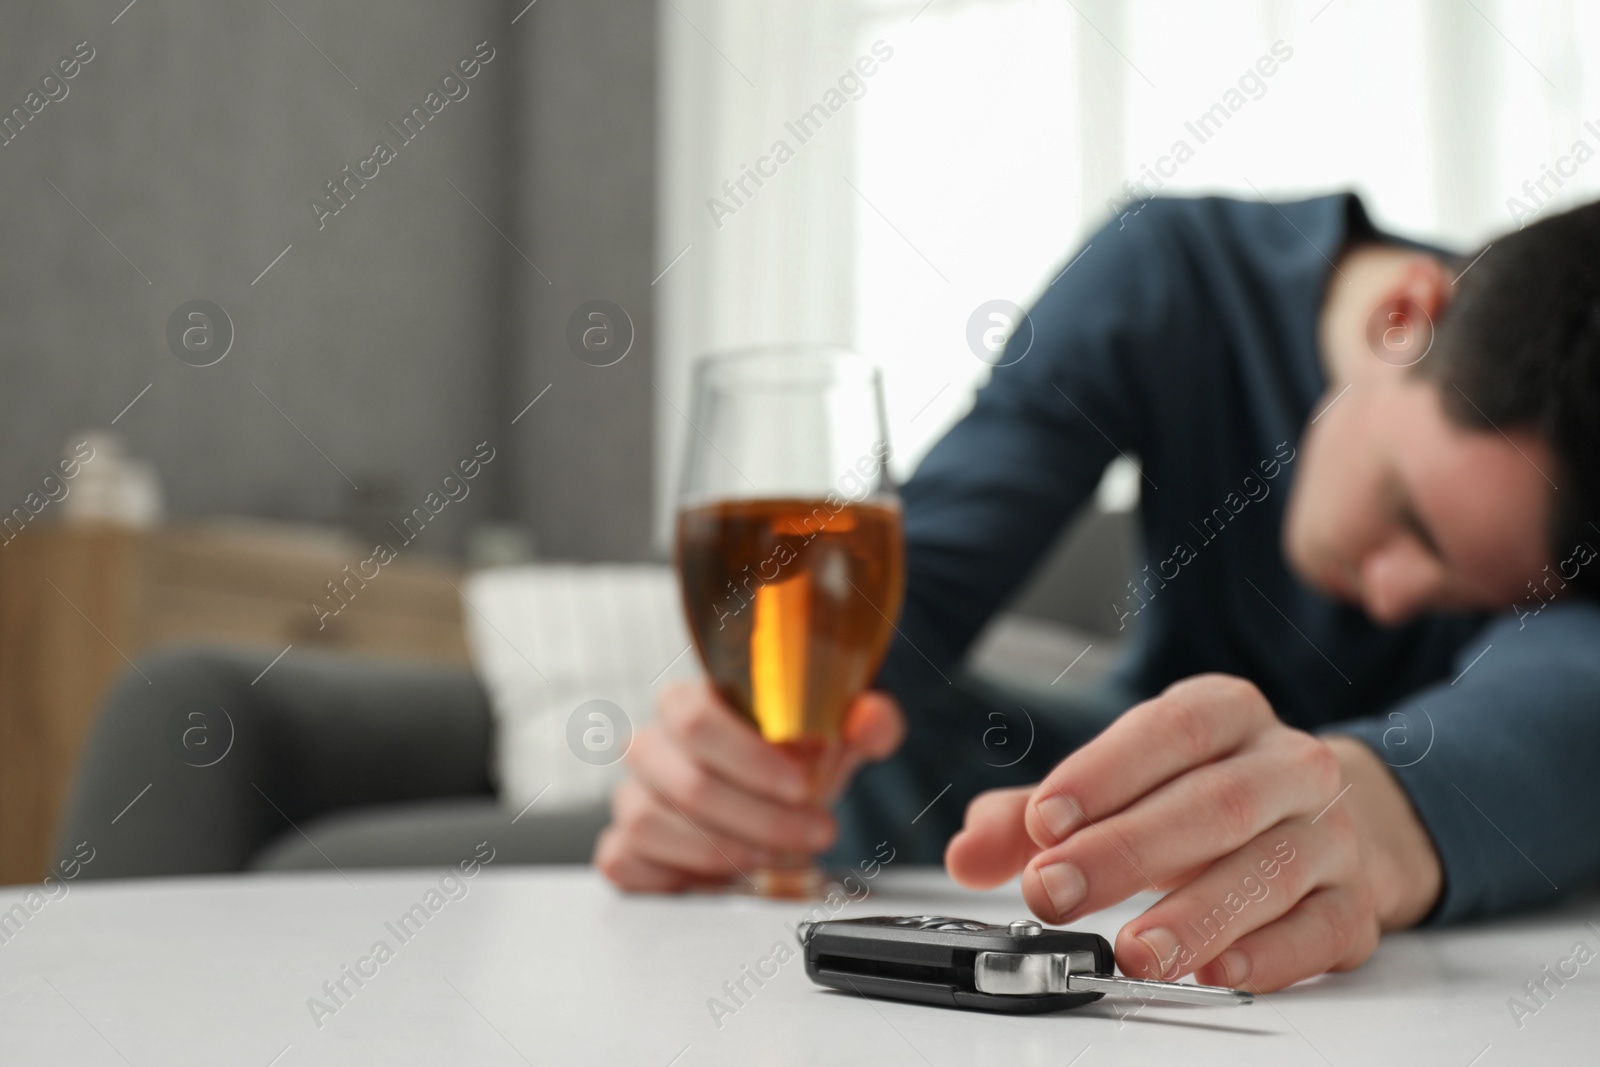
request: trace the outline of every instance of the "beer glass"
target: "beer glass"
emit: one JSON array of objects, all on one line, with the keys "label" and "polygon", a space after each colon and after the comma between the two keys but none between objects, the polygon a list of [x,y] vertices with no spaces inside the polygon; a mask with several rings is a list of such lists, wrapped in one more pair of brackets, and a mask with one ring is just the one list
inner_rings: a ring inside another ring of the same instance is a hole
[{"label": "beer glass", "polygon": [[[903,594],[904,570],[900,506],[887,467],[889,450],[880,371],[871,361],[840,348],[794,346],[708,357],[696,369],[676,526],[675,561],[691,636],[711,683],[727,703],[752,722],[764,738],[805,766],[814,802],[825,803],[842,755],[841,726],[850,701],[872,681],[888,648]],[[777,897],[814,897],[826,884],[810,855],[783,855],[769,868],[747,874],[759,894]]]}]

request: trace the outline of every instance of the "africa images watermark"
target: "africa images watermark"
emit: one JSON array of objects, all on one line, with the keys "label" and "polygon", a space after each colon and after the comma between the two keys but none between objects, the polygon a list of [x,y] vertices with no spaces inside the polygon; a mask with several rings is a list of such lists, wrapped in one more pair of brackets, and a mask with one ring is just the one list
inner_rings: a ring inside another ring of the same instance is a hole
[{"label": "africa images watermark", "polygon": [[1197,921],[1191,920],[1187,923],[1188,930],[1178,937],[1177,945],[1166,959],[1158,959],[1161,976],[1185,969],[1199,956],[1192,944],[1203,947],[1221,936],[1228,924],[1251,904],[1260,904],[1270,893],[1270,884],[1296,856],[1297,852],[1287,840],[1280,840],[1269,856],[1258,861],[1259,877],[1254,873],[1244,875],[1235,889],[1229,891],[1220,902]]},{"label": "africa images watermark", "polygon": [[580,360],[592,367],[603,368],[613,366],[626,357],[631,350],[635,339],[635,327],[626,310],[616,303],[605,299],[594,299],[585,302],[573,310],[566,323],[565,334],[569,350]]},{"label": "africa images watermark", "polygon": [[86,40],[75,45],[72,54],[61,59],[39,79],[38,88],[28,92],[20,105],[14,106],[0,118],[0,148],[6,147],[19,136],[30,123],[35,122],[48,105],[66,100],[71,88],[67,83],[78,76],[82,69],[96,57],[97,53],[90,43]]},{"label": "africa images watermark", "polygon": [[[1006,748],[1010,743],[1009,713],[1001,710],[991,710],[986,714],[985,720],[993,724],[986,727],[981,736],[982,747],[986,752]],[[986,758],[982,760],[986,765],[998,769],[1010,768],[1021,762],[1031,751],[1037,736],[1036,728],[1031,716],[1027,709],[1018,705],[1018,710],[1022,712],[1029,729],[1028,739],[1021,752],[1007,762],[993,763]]]},{"label": "africa images watermark", "polygon": [[[801,549],[810,544],[818,535],[828,531],[830,522],[849,504],[866,498],[886,465],[890,454],[888,441],[877,441],[869,453],[861,457],[836,480],[836,488],[798,524],[806,531],[799,545]],[[788,539],[779,541],[771,554],[755,565],[755,574],[750,565],[745,565],[743,581],[736,586],[734,578],[726,582],[730,596],[717,609],[719,630],[725,628],[728,619],[737,617],[744,608],[755,602],[757,589],[777,580],[783,568],[799,558],[799,553]]]},{"label": "africa images watermark", "polygon": [[214,703],[188,703],[173,709],[169,719],[168,737],[171,749],[180,761],[191,767],[202,769],[214,766],[228,756],[236,739],[236,728],[232,717],[225,707]]},{"label": "africa images watermark", "polygon": [[[717,1030],[724,1028],[726,1018],[734,1016],[749,1003],[768,981],[775,978],[782,966],[799,954],[787,940],[776,940],[767,953],[752,964],[744,964],[736,977],[724,981],[721,987],[723,998],[709,997],[705,1003],[711,1020]],[[843,876],[838,887],[830,890],[823,900],[815,904],[798,921],[783,924],[797,942],[800,922],[834,919],[849,904],[862,902],[872,894],[868,883],[896,858],[897,851],[885,841],[875,846],[874,857],[857,864],[860,876],[853,871]]]},{"label": "africa images watermark", "polygon": [[1397,769],[1404,769],[1420,763],[1431,751],[1435,740],[1436,730],[1431,715],[1419,702],[1417,706],[1427,727],[1427,738],[1419,753],[1413,736],[1415,728],[1413,712],[1409,709],[1397,709],[1389,712],[1387,718],[1395,724],[1385,729],[1380,737],[1381,757],[1388,766]]},{"label": "africa images watermark", "polygon": [[166,326],[166,333],[169,349],[175,356],[192,367],[201,368],[213,366],[229,354],[235,339],[235,329],[229,314],[215,302],[204,299],[191,299],[177,306],[169,316]]},{"label": "africa images watermark", "polygon": [[372,555],[356,564],[354,572],[348,563],[342,569],[343,579],[326,581],[324,603],[313,600],[307,601],[318,623],[318,630],[325,628],[327,620],[340,614],[366,585],[380,576],[382,568],[398,558],[399,551],[420,536],[430,521],[444,511],[450,503],[463,501],[471,493],[469,484],[496,455],[496,450],[486,441],[478,444],[472,455],[457,462],[460,477],[453,471],[442,478],[439,489],[428,491],[421,504],[413,508],[397,526],[390,520],[389,525],[401,539],[399,548],[387,541],[374,546]]},{"label": "africa images watermark", "polygon": [[867,93],[867,80],[895,55],[892,46],[880,39],[870,46],[871,55],[861,55],[823,94],[821,99],[794,119],[784,123],[784,128],[796,141],[795,147],[783,138],[776,139],[765,154],[757,158],[753,165],[741,163],[738,175],[723,182],[721,188],[724,199],[714,196],[707,199],[706,206],[720,231],[725,219],[734,215],[751,201],[767,181],[776,177],[780,167],[795,158],[797,146],[803,146],[817,134],[832,117],[840,113],[849,102],[861,99]]},{"label": "africa images watermark", "polygon": [[396,940],[393,946],[386,937],[376,940],[368,953],[351,964],[342,965],[337,975],[323,983],[321,990],[324,997],[307,997],[306,1006],[317,1029],[349,1003],[356,993],[379,974],[381,967],[393,959],[400,948],[412,941],[432,918],[441,912],[447,904],[465,899],[471,889],[466,883],[496,858],[496,851],[488,841],[481,841],[475,848],[473,856],[448,869],[438,879],[436,887],[430,887],[419,900],[393,920],[385,923],[383,929]]},{"label": "africa images watermark", "polygon": [[[1525,1028],[1528,1018],[1538,1014],[1551,1003],[1559,990],[1565,988],[1567,982],[1577,978],[1582,967],[1597,957],[1596,950],[1585,940],[1581,939],[1574,944],[1570,953],[1541,968],[1537,975],[1521,987],[1526,1000],[1514,996],[1507,999],[1506,1004],[1512,1020],[1518,1030]],[[1600,935],[1600,929],[1593,922],[1588,922],[1589,928]]]},{"label": "africa images watermark", "polygon": [[327,200],[315,197],[307,201],[321,231],[326,227],[328,219],[341,213],[367,183],[378,178],[383,168],[399,157],[398,148],[403,148],[416,138],[450,103],[464,101],[472,91],[469,84],[498,54],[488,41],[478,43],[471,55],[461,59],[440,81],[439,88],[428,92],[401,120],[399,127],[392,121],[386,124],[395,136],[398,147],[386,140],[377,140],[370,156],[357,162],[353,168],[347,165],[325,185]]},{"label": "africa images watermark", "polygon": [[581,761],[592,766],[609,766],[621,760],[630,748],[633,735],[631,719],[619,705],[609,700],[596,698],[578,705],[569,715],[565,729],[565,736],[569,750]]},{"label": "africa images watermark", "polygon": [[1179,169],[1195,157],[1198,149],[1216,136],[1228,121],[1251,101],[1260,99],[1268,93],[1267,80],[1294,56],[1294,49],[1280,38],[1237,79],[1236,85],[1227,89],[1219,100],[1191,121],[1184,122],[1184,129],[1195,139],[1193,145],[1184,137],[1176,138],[1166,154],[1157,158],[1153,167],[1142,163],[1139,178],[1123,181],[1123,198],[1111,198],[1106,202],[1111,216],[1121,220],[1120,230],[1130,215],[1128,208],[1136,203],[1138,207],[1130,214],[1136,216],[1153,195],[1178,173]]},{"label": "africa images watermark", "polygon": [[[1542,163],[1539,176],[1524,181],[1520,191],[1527,197],[1526,201],[1513,196],[1507,198],[1506,209],[1519,230],[1536,218],[1556,197],[1556,191],[1566,185],[1562,178],[1571,179],[1577,176],[1578,169],[1597,156],[1597,148],[1586,138],[1579,137],[1570,147],[1567,153],[1557,157],[1553,163]],[[1584,130],[1600,145],[1600,127],[1594,119],[1584,122]]]},{"label": "africa images watermark", "polygon": [[20,901],[6,910],[0,910],[0,945],[8,945],[33,918],[48,904],[65,898],[71,890],[68,883],[82,873],[82,868],[95,858],[96,850],[85,840],[77,845],[71,858],[59,861],[39,886],[29,888]]},{"label": "africa images watermark", "polygon": [[[1237,490],[1228,492],[1220,504],[1200,520],[1200,525],[1189,523],[1201,540],[1201,547],[1209,544],[1252,503],[1264,501],[1271,493],[1270,483],[1297,455],[1296,449],[1286,440],[1275,447],[1274,457],[1259,461],[1260,479],[1253,473],[1245,476],[1241,483],[1242,497]],[[1138,584],[1131,578],[1128,582],[1129,593],[1121,606],[1112,604],[1121,629],[1125,628],[1127,619],[1138,615],[1167,583],[1178,578],[1182,568],[1198,557],[1200,551],[1188,541],[1178,542],[1170,554],[1156,564],[1156,573],[1150,574],[1150,564],[1143,565],[1143,575]]]},{"label": "africa images watermark", "polygon": [[[1513,604],[1510,609],[1519,618],[1519,630],[1524,629],[1529,619],[1535,617],[1577,577],[1581,568],[1594,561],[1597,555],[1595,548],[1587,542],[1580,541],[1566,558],[1555,565],[1555,573],[1551,574],[1551,566],[1547,564],[1542,571],[1543,578],[1537,585],[1531,580],[1526,583],[1529,593],[1520,604]],[[1537,608],[1530,608],[1526,606],[1535,601],[1539,604]],[[1556,588],[1551,588],[1552,582],[1556,583]]]},{"label": "africa images watermark", "polygon": [[70,482],[81,473],[82,467],[95,459],[96,451],[86,439],[74,446],[72,456],[59,461],[57,468],[60,473],[59,478],[55,472],[48,473],[42,477],[39,491],[30,491],[24,498],[21,505],[12,509],[10,513],[0,517],[0,548],[10,544],[49,504],[64,501],[71,491]]}]

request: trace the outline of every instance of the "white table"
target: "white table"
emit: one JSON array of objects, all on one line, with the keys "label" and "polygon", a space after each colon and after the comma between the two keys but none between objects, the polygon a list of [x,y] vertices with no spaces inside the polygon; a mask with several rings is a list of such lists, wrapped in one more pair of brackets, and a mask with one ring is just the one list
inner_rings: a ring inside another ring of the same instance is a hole
[{"label": "white table", "polygon": [[[1095,1065],[1114,1063],[1249,1064],[1434,1064],[1595,1063],[1600,1056],[1600,959],[1587,964],[1518,1029],[1506,1002],[1581,940],[1600,950],[1600,907],[1592,896],[1554,912],[1489,926],[1391,937],[1367,966],[1352,974],[1327,977],[1239,1009],[1122,1007],[1103,1001],[1075,1012],[1029,1017],[998,1016],[859,998],[813,987],[796,954],[717,1027],[707,1004],[748,966],[793,941],[784,924],[799,918],[800,907],[736,897],[624,897],[583,868],[490,868],[462,884],[403,944],[388,926],[439,884],[440,871],[376,872],[72,884],[69,894],[44,905],[0,945],[0,1064],[297,1066],[313,1064],[627,1064],[645,1067],[790,1064]],[[933,912],[1002,922],[1025,914],[1014,887],[983,895],[958,890],[937,871],[889,868],[868,884],[871,897],[845,906],[839,917]],[[379,939],[395,950],[391,960],[361,965],[374,974],[338,1006],[320,988],[368,954]],[[1109,936],[1137,909],[1131,903],[1080,925]],[[316,995],[333,1010],[317,1025],[306,1001]],[[0,889],[0,911],[22,896],[22,887]]]}]

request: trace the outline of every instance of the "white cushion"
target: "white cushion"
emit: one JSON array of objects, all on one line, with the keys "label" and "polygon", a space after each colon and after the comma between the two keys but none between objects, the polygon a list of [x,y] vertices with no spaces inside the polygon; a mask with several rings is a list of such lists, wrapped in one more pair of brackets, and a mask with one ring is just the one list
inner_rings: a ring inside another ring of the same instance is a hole
[{"label": "white cushion", "polygon": [[[690,647],[675,576],[669,567],[658,565],[567,565],[499,567],[474,573],[463,587],[465,623],[471,655],[489,698],[496,725],[494,771],[504,805],[518,811],[539,797],[535,812],[584,807],[605,800],[624,773],[620,746],[602,755],[616,760],[604,766],[584,761],[569,747],[568,724],[576,709],[590,700],[607,700],[621,708],[634,732],[653,718],[655,692],[672,681],[700,676],[698,656]],[[592,728],[585,715],[581,729]]]}]

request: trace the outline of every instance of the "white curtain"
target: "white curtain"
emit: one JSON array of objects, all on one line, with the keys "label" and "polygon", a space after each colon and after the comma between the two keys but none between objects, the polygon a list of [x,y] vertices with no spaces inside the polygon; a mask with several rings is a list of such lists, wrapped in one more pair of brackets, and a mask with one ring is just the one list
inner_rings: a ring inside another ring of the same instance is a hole
[{"label": "white curtain", "polygon": [[[664,0],[660,15],[663,54],[658,244],[666,271],[658,280],[657,511],[666,529],[688,426],[689,367],[694,358],[713,351],[784,341],[852,342],[854,330],[849,278],[854,272],[855,245],[846,179],[854,174],[856,102],[796,127],[806,140],[790,130],[852,64],[858,0],[757,3],[726,0]],[[773,153],[781,141],[792,155]]]},{"label": "white curtain", "polygon": [[[1152,0],[668,0],[662,9],[661,232],[663,263],[690,248],[659,282],[659,501],[666,516],[685,432],[687,366],[708,350],[783,339],[852,342],[887,366],[891,426],[902,475],[965,407],[988,371],[967,346],[967,320],[978,305],[998,297],[1026,306],[1070,261],[1069,252],[1115,214],[1110,207],[1182,139],[1194,150],[1159,190],[1289,198],[1343,187],[1360,191],[1380,224],[1465,247],[1600,191],[1600,6],[1568,0],[1241,0],[1222,3]],[[817,102],[879,40],[893,53],[819,132],[729,216],[707,204],[786,135],[785,124]],[[1189,128],[1219,104],[1229,109],[1202,143]]]}]

